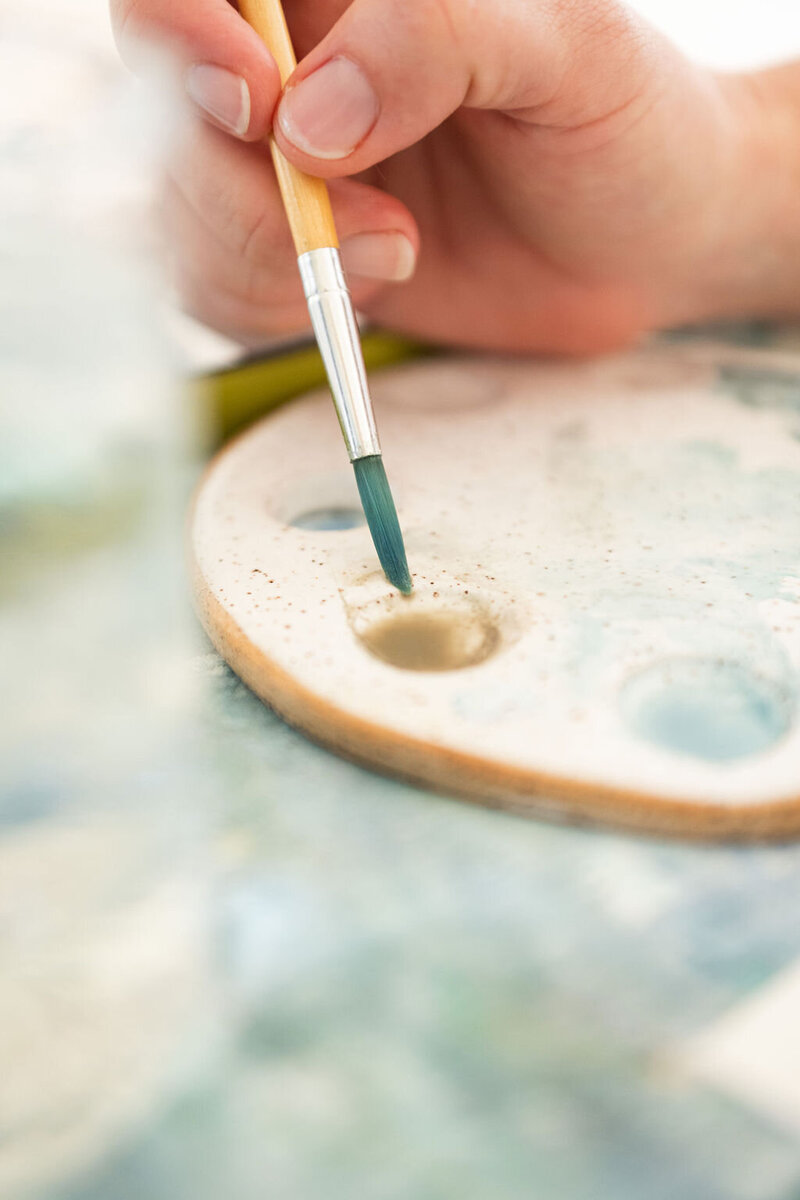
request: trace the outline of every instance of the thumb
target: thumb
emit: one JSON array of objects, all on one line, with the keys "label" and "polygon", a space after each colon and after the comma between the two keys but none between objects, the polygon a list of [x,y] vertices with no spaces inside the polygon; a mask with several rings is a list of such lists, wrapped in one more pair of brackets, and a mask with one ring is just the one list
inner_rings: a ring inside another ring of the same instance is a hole
[{"label": "thumb", "polygon": [[602,106],[607,113],[622,103],[617,94],[631,92],[635,18],[613,0],[505,0],[500,6],[496,0],[409,0],[353,0],[322,42],[300,63],[287,85],[276,113],[275,136],[283,152],[304,170],[327,177],[360,172],[420,140],[461,107],[495,109],[530,120],[574,79],[576,97],[593,96],[587,108]]}]

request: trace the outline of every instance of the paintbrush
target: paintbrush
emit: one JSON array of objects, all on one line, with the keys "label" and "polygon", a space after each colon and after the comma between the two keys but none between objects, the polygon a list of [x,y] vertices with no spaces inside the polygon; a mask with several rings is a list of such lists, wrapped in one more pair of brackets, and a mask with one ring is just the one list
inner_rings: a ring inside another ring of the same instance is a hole
[{"label": "paintbrush", "polygon": [[[382,567],[389,581],[403,593],[411,593],[412,585],[402,534],[383,462],[353,306],[342,269],[335,226],[326,184],[320,179],[306,175],[287,161],[271,137],[270,148],[284,206],[298,257],[298,264],[314,333],[321,352],[344,440],[352,463],[365,516]],[[297,63],[280,0],[240,0],[239,11],[269,48],[285,85]]]}]

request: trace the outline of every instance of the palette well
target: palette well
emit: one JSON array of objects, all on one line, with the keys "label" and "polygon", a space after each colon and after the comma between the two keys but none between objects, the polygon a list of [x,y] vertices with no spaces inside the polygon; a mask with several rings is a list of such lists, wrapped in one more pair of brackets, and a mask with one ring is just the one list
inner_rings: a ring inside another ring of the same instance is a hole
[{"label": "palette well", "polygon": [[371,381],[388,472],[405,536],[416,591],[409,599],[396,594],[379,571],[327,393],[315,393],[268,417],[228,446],[212,463],[196,495],[190,534],[199,614],[216,647],[247,684],[286,719],[338,753],[434,788],[513,808],[687,835],[761,837],[800,831],[800,357],[692,343],[657,346],[589,363],[558,364],[472,358],[428,360],[378,374]]}]

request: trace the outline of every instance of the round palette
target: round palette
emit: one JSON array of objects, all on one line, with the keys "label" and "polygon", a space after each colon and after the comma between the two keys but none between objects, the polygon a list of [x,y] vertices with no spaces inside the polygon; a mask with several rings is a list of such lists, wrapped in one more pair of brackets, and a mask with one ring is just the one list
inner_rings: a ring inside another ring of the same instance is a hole
[{"label": "round palette", "polygon": [[800,361],[794,356],[691,343],[657,346],[593,362],[559,364],[463,357],[419,362],[377,375],[371,383],[388,469],[416,589],[409,599],[392,590],[378,567],[327,392],[312,394],[264,419],[222,451],[209,468],[196,496],[190,531],[199,614],[216,647],[247,684],[286,719],[337,752],[426,786],[508,807],[678,834],[761,837],[800,831]]}]

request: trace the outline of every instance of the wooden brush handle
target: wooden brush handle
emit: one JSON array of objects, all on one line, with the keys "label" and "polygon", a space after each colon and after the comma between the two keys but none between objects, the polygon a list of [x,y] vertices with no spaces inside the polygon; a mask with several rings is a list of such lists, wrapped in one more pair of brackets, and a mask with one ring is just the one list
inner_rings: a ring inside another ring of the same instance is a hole
[{"label": "wooden brush handle", "polygon": [[[324,181],[301,172],[284,157],[271,137],[270,148],[284,205],[298,256],[310,250],[339,246],[327,188]],[[282,83],[286,82],[296,66],[296,58],[280,0],[239,0],[239,12],[263,40],[277,63]]]}]

